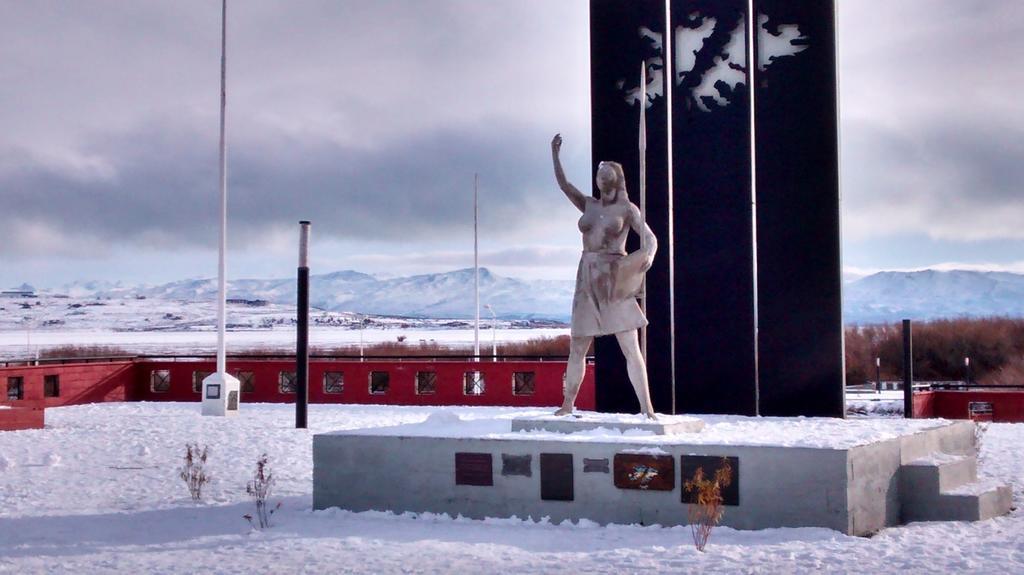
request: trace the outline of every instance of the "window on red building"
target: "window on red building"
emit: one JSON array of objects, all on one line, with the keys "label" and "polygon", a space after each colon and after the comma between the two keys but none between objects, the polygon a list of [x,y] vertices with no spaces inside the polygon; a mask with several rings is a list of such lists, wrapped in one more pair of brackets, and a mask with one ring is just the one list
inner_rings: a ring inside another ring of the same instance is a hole
[{"label": "window on red building", "polygon": [[430,371],[421,371],[416,373],[416,393],[421,395],[436,394],[436,381],[437,377],[436,372]]},{"label": "window on red building", "polygon": [[236,377],[239,381],[240,385],[240,391],[247,393],[255,392],[255,383],[254,372],[248,371],[236,371]]},{"label": "window on red building", "polygon": [[7,377],[7,400],[9,401],[24,400],[24,382],[22,377]]},{"label": "window on red building", "polygon": [[323,378],[323,383],[324,393],[331,394],[339,394],[343,392],[344,386],[344,376],[343,372],[325,372]]},{"label": "window on red building", "polygon": [[59,375],[44,375],[44,397],[60,397]]},{"label": "window on red building", "polygon": [[202,384],[206,377],[208,377],[213,372],[205,371],[194,371],[192,376],[193,382],[193,391],[196,393],[200,393],[202,389]]},{"label": "window on red building", "polygon": [[160,393],[169,391],[171,382],[170,370],[155,370],[151,372],[151,383],[150,387],[152,392]]},{"label": "window on red building", "polygon": [[535,372],[514,372],[513,377],[513,391],[514,395],[533,395],[535,392]]},{"label": "window on red building", "polygon": [[381,395],[387,393],[390,381],[390,373],[385,371],[372,371],[369,376],[369,386],[371,394]]},{"label": "window on red building", "polygon": [[464,395],[482,395],[485,391],[485,381],[483,373],[478,371],[470,371],[464,373]]},{"label": "window on red building", "polygon": [[287,372],[283,371],[279,373],[279,393],[286,394],[291,394],[296,393],[297,382],[296,384],[297,377],[295,372]]}]

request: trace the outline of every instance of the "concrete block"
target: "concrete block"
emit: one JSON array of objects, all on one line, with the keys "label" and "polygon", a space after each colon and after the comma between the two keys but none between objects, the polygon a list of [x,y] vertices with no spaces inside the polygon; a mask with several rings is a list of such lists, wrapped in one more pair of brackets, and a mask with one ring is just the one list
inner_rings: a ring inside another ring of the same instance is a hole
[{"label": "concrete block", "polygon": [[602,428],[614,431],[625,432],[636,430],[650,432],[656,435],[668,435],[684,433],[695,433],[703,430],[704,422],[694,417],[660,415],[658,421],[652,421],[640,416],[632,415],[587,413],[578,415],[556,416],[537,416],[514,418],[511,425],[512,432],[529,431],[541,431],[570,434]]}]

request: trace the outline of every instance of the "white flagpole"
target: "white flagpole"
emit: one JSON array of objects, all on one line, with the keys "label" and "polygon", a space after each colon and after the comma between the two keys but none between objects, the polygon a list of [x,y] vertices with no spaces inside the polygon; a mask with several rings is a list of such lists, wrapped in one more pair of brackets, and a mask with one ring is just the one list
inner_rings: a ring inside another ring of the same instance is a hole
[{"label": "white flagpole", "polygon": [[226,251],[227,203],[227,167],[225,117],[226,103],[226,0],[222,0],[222,47],[221,70],[220,117],[220,230],[218,277],[219,296],[217,305],[218,325],[217,373],[226,373],[226,348],[225,341],[226,319]]},{"label": "white flagpole", "polygon": [[475,302],[474,343],[474,351],[475,361],[479,361],[480,349],[479,333],[480,323],[480,304],[479,281],[478,242],[478,174],[474,174],[474,280]]},{"label": "white flagpole", "polygon": [[[642,226],[646,228],[646,151],[647,145],[646,124],[647,86],[646,61],[642,61],[641,66],[640,94],[639,147],[639,167],[640,207]],[[641,330],[641,349],[643,358],[646,366],[648,348],[647,327],[643,326]],[[641,308],[645,316],[647,315],[646,278],[645,273],[641,288]],[[646,250],[645,234],[641,232],[641,249]]]}]

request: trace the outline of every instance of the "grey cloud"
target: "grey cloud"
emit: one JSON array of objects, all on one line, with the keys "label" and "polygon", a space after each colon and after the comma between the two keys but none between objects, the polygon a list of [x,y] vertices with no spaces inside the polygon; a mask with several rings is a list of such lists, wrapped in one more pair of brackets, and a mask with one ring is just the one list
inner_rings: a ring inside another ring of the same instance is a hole
[{"label": "grey cloud", "polygon": [[[275,228],[291,226],[299,219],[314,219],[318,235],[340,239],[384,240],[415,246],[418,241],[442,239],[455,225],[463,231],[472,217],[473,172],[481,172],[482,223],[494,239],[544,233],[551,211],[572,212],[552,182],[548,146],[549,132],[532,127],[493,123],[484,130],[473,128],[453,129],[411,136],[407,140],[378,148],[358,148],[328,141],[280,137],[240,143],[229,150],[229,173],[231,236],[240,244],[257,244]],[[0,225],[8,229],[17,220],[35,221],[70,237],[94,237],[113,242],[138,242],[171,246],[214,245],[218,210],[216,149],[208,131],[163,125],[105,140],[94,147],[101,157],[115,158],[112,176],[83,181],[77,176],[36,163],[0,175],[6,209],[0,215]],[[33,248],[11,237],[0,250],[25,251]],[[576,164],[586,165],[582,154],[576,153]]]}]

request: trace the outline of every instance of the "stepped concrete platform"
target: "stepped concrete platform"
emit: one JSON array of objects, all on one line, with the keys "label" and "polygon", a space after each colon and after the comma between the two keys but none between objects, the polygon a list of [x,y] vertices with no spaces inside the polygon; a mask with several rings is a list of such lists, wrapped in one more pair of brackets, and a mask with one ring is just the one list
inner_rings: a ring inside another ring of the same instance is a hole
[{"label": "stepped concrete platform", "polygon": [[933,456],[912,461],[901,468],[900,484],[902,505],[901,516],[903,522],[957,520],[970,521],[987,519],[1008,513],[1012,505],[1012,491],[1009,487],[990,481],[980,481],[977,476],[977,462],[975,456],[954,456],[940,453]]},{"label": "stepped concrete platform", "polygon": [[707,477],[726,466],[731,482],[722,492],[726,508],[721,524],[742,529],[781,527],[827,527],[847,534],[866,535],[906,521],[984,519],[1009,510],[1009,489],[977,482],[973,423],[938,420],[846,420],[811,418],[696,417],[704,425],[700,431],[668,434],[628,426],[587,428],[567,433],[534,428],[515,421],[545,419],[549,413],[524,410],[505,416],[461,419],[450,412],[436,412],[420,423],[390,427],[347,430],[314,436],[314,509],[337,507],[358,511],[375,510],[445,513],[470,517],[547,517],[554,521],[588,519],[600,523],[682,525],[688,523],[688,508],[693,496],[685,487],[699,467]]},{"label": "stepped concrete platform", "polygon": [[585,412],[577,414],[560,416],[554,415],[524,416],[511,419],[511,432],[530,431],[543,431],[559,433],[574,433],[602,429],[626,433],[633,430],[652,433],[656,435],[668,435],[682,433],[695,433],[703,430],[704,422],[696,417],[664,415],[660,415],[657,420],[652,420],[641,415],[628,415]]}]

